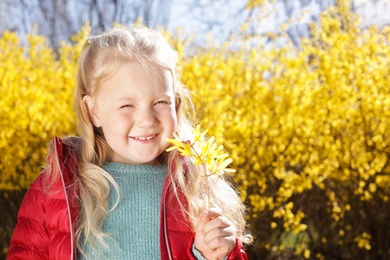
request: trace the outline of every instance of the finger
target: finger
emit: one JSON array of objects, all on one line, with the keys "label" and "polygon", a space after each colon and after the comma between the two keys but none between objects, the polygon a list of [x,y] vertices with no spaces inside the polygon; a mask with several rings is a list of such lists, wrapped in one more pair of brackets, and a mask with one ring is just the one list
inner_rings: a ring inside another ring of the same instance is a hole
[{"label": "finger", "polygon": [[232,251],[236,243],[235,235],[232,235],[228,236],[216,237],[207,243],[207,244],[210,249],[214,251],[213,254],[218,259],[222,259]]},{"label": "finger", "polygon": [[205,233],[204,241],[208,244],[210,248],[214,249],[222,245],[224,239],[227,240],[230,238],[234,238],[235,237],[235,233],[233,227],[230,226],[223,228],[218,228],[214,229],[207,233]]},{"label": "finger", "polygon": [[222,216],[219,216],[212,219],[204,225],[203,230],[206,233],[208,233],[212,231],[210,230],[224,228],[231,226],[232,226],[232,224],[227,218]]},{"label": "finger", "polygon": [[202,215],[197,224],[195,228],[195,232],[199,232],[203,231],[204,227],[211,219],[209,216],[209,212],[207,209]]},{"label": "finger", "polygon": [[207,210],[209,218],[212,219],[216,218],[220,216],[224,216],[223,215],[220,209],[216,208],[210,208]]}]

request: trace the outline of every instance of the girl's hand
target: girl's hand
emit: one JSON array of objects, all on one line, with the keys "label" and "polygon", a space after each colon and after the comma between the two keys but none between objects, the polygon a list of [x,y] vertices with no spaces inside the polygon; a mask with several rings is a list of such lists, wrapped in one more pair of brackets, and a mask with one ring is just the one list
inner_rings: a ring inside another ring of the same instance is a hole
[{"label": "girl's hand", "polygon": [[219,209],[214,208],[210,208],[204,212],[195,229],[195,248],[202,253],[202,254],[206,259],[213,260],[222,259],[229,255],[235,246],[236,240],[236,234],[235,230],[231,221],[224,217]]}]

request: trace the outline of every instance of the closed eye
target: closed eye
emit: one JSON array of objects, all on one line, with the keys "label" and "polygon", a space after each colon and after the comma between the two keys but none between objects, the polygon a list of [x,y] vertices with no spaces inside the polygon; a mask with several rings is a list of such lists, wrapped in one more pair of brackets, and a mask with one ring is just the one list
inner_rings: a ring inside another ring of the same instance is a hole
[{"label": "closed eye", "polygon": [[123,105],[119,108],[122,108],[135,107],[131,104],[125,104],[127,105]]},{"label": "closed eye", "polygon": [[155,105],[160,104],[166,104],[170,105],[171,103],[171,102],[164,100],[160,100],[156,102],[155,101]]}]

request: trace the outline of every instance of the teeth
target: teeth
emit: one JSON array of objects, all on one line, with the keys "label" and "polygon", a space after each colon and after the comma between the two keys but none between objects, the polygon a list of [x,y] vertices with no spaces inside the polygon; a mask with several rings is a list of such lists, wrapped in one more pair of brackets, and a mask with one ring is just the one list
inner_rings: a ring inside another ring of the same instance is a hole
[{"label": "teeth", "polygon": [[146,137],[133,137],[137,140],[146,141],[146,140],[150,140],[156,136],[157,135],[152,135],[154,136]]}]

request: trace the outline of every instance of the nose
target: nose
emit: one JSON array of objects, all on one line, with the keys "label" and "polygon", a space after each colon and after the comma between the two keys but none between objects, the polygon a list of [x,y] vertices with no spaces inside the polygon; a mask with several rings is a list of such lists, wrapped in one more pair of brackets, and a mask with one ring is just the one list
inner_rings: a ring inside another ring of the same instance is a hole
[{"label": "nose", "polygon": [[157,122],[156,111],[155,113],[154,109],[145,107],[146,108],[139,108],[139,110],[137,114],[137,123],[138,127],[145,128],[154,126]]}]

